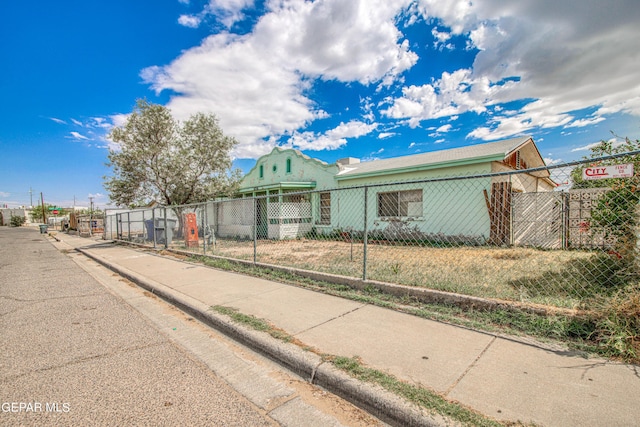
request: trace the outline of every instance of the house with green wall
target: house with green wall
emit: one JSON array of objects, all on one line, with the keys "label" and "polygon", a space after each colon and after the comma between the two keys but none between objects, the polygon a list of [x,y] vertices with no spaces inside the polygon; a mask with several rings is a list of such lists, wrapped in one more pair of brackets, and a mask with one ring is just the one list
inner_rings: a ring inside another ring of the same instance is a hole
[{"label": "house with green wall", "polygon": [[280,239],[300,237],[310,232],[315,225],[322,224],[325,212],[320,208],[313,209],[323,203],[323,191],[334,188],[336,184],[334,178],[339,171],[338,164],[329,164],[305,155],[298,150],[275,147],[270,153],[258,159],[255,166],[244,176],[239,189],[239,198],[232,202],[225,204],[220,213],[223,224],[235,223],[230,226],[225,225],[217,232],[221,235],[252,236],[251,231],[254,219],[248,212],[256,212],[255,225],[258,238]]},{"label": "house with green wall", "polygon": [[546,170],[530,173],[495,175],[500,173],[540,167],[546,165],[531,136],[368,162],[348,162],[335,177],[336,188],[355,188],[364,186],[367,191],[354,192],[339,203],[340,212],[336,212],[334,227],[359,230],[363,228],[364,214],[354,215],[355,212],[362,212],[366,197],[367,210],[366,223],[367,231],[373,235],[379,234],[388,239],[423,239],[482,243],[492,240],[498,243],[506,243],[508,235],[509,212],[505,209],[499,211],[495,205],[505,201],[500,198],[509,198],[513,192],[530,192],[553,191],[556,186]]},{"label": "house with green wall", "polygon": [[551,191],[556,187],[547,170],[511,175],[499,173],[545,166],[544,161],[531,136],[387,159],[363,162],[354,158],[346,158],[330,164],[311,158],[294,149],[274,148],[272,152],[260,158],[242,181],[238,199],[227,205],[221,213],[222,223],[242,222],[244,228],[222,228],[219,235],[251,235],[254,224],[259,238],[280,239],[301,237],[313,230],[319,234],[348,230],[399,239],[421,239],[445,238],[483,243],[505,232],[501,223],[511,221],[496,207],[514,192],[534,192]]}]

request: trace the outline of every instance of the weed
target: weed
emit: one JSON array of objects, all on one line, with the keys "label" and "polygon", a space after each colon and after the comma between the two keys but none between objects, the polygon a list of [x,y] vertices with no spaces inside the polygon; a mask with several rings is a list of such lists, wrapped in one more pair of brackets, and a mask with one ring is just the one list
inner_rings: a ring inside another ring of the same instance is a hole
[{"label": "weed", "polygon": [[391,271],[397,276],[401,269],[401,264],[399,263],[395,263],[390,266]]},{"label": "weed", "polygon": [[267,322],[262,319],[249,315],[241,313],[235,308],[216,305],[216,306],[211,307],[211,309],[221,314],[227,315],[234,321],[249,327],[255,330],[262,331],[268,331],[271,329],[271,325]]},{"label": "weed", "polygon": [[464,425],[481,426],[501,426],[502,424],[479,413],[455,403],[450,402],[438,394],[427,389],[401,381],[389,374],[364,366],[357,356],[350,358],[337,356],[332,359],[332,363],[338,368],[359,380],[376,384],[395,394],[403,397],[425,408],[433,413],[437,413],[460,422]]},{"label": "weed", "polygon": [[[437,413],[461,422],[466,425],[481,426],[500,426],[501,424],[463,406],[448,401],[436,393],[421,387],[402,382],[391,375],[364,366],[357,357],[351,358],[322,354],[321,356],[324,361],[332,363],[338,368],[346,372],[358,380],[374,383],[379,385],[391,392],[418,404],[434,413]],[[234,321],[255,330],[268,333],[273,337],[285,342],[291,342],[295,339],[284,331],[273,326],[266,321],[251,315],[244,314],[231,307],[217,305],[211,307],[211,310],[230,317]],[[312,348],[300,342],[294,343],[307,351],[313,351]]]},{"label": "weed", "polygon": [[254,316],[241,313],[235,308],[217,305],[210,308],[212,310],[230,317],[235,322],[243,325],[255,330],[269,333],[272,337],[285,342],[291,342],[295,339],[284,331],[272,325],[267,321]]},{"label": "weed", "polygon": [[[622,360],[627,362],[638,363],[640,356],[640,285],[630,286],[615,293],[611,297],[601,296],[585,303],[583,315],[576,316],[553,314],[545,316],[514,309],[481,310],[440,303],[424,303],[408,297],[396,297],[383,293],[377,288],[369,285],[360,291],[345,285],[317,281],[292,274],[233,262],[227,260],[198,256],[189,259],[213,267],[283,282],[307,288],[359,302],[397,310],[432,320],[445,322],[490,332],[497,332],[514,335],[527,335],[543,340],[561,341],[572,348]],[[233,318],[233,310],[229,308],[221,308],[232,311],[223,312]],[[263,330],[270,330],[266,325]],[[244,320],[236,318],[236,322]]]},{"label": "weed", "polygon": [[608,298],[601,297],[593,302],[587,319],[594,325],[589,339],[595,342],[606,356],[634,362],[640,364],[640,284],[634,284],[620,290]]}]

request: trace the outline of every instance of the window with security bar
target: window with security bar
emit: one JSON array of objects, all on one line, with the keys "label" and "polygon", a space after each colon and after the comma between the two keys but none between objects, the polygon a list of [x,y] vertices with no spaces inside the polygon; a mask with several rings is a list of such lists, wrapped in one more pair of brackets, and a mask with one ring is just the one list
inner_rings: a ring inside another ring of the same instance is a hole
[{"label": "window with security bar", "polygon": [[320,194],[320,224],[331,224],[331,192],[324,192]]},{"label": "window with security bar", "polygon": [[421,217],[423,214],[423,194],[422,190],[407,190],[405,191],[399,191],[378,193],[377,206],[378,217]]}]

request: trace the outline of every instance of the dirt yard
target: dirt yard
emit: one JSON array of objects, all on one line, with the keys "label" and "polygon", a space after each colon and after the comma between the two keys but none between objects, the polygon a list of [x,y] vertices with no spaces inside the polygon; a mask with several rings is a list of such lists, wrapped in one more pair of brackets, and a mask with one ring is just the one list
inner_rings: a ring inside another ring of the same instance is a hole
[{"label": "dirt yard", "polygon": [[[477,296],[547,304],[565,307],[573,307],[582,299],[592,293],[591,284],[602,279],[593,277],[594,273],[605,277],[607,271],[595,266],[601,253],[581,251],[541,250],[529,248],[462,247],[430,247],[369,244],[367,248],[367,278],[382,281],[449,291]],[[257,262],[318,271],[362,278],[364,249],[362,243],[300,239],[279,241],[263,240],[257,242]],[[206,253],[237,259],[253,260],[253,241],[218,240],[214,248]],[[191,250],[201,251],[202,247]]]}]

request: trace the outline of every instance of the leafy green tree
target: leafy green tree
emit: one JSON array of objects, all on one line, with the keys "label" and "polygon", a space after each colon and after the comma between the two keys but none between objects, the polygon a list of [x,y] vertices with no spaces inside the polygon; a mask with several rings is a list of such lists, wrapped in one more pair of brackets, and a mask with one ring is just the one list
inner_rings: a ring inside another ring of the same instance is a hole
[{"label": "leafy green tree", "polygon": [[[640,154],[632,154],[640,150],[640,140],[631,140],[626,137],[624,143],[616,145],[610,141],[603,141],[592,148],[590,156],[584,158],[595,162],[581,165],[572,171],[572,179],[574,183],[574,188],[610,188],[598,201],[598,205],[592,212],[589,226],[594,230],[616,239],[615,253],[623,262],[629,266],[637,264],[638,258],[636,229],[640,224],[638,204],[640,200]],[[585,167],[606,166],[624,164],[634,164],[634,175],[629,178],[621,178],[597,180],[585,180],[582,177]],[[618,154],[622,156],[607,160],[597,160],[600,158]],[[636,270],[634,274],[640,273]]]},{"label": "leafy green tree", "polygon": [[[573,188],[613,188],[625,183],[637,186],[640,181],[640,155],[636,154],[626,154],[640,150],[640,140],[633,140],[626,138],[622,144],[615,144],[611,141],[602,141],[591,149],[590,155],[582,158],[585,160],[594,160],[593,162],[580,165],[572,170],[571,175],[573,184]],[[591,180],[584,180],[582,176],[585,168],[590,167],[616,165],[634,163],[634,174],[633,178],[617,179]],[[595,160],[604,157],[620,154],[622,156],[607,160]]]},{"label": "leafy green tree", "polygon": [[182,123],[173,118],[168,108],[139,99],[135,108],[124,126],[114,128],[108,137],[118,145],[118,149],[110,149],[108,157],[113,176],[103,178],[111,200],[120,206],[146,205],[153,201],[166,205],[181,205],[206,201],[216,197],[229,195],[236,191],[240,178],[240,172],[231,170],[230,150],[238,143],[235,139],[224,134],[215,115],[198,113]]},{"label": "leafy green tree", "polygon": [[[58,212],[57,216],[67,216],[71,211],[70,209],[62,208],[52,204],[44,203],[44,210],[46,214],[46,217],[53,216],[52,212],[55,208]],[[43,210],[42,205],[38,205],[33,207],[29,213],[30,218],[32,222],[43,222]]]}]

